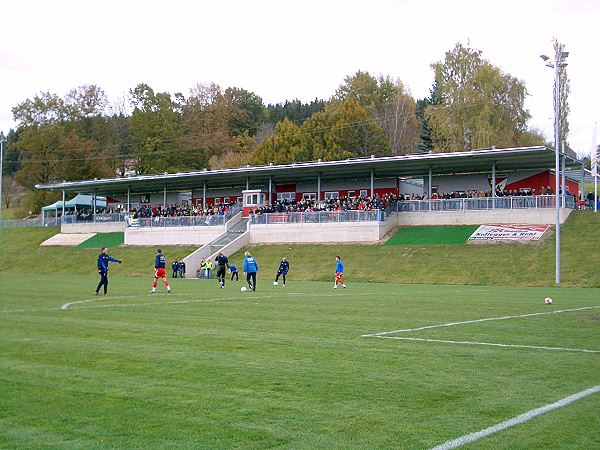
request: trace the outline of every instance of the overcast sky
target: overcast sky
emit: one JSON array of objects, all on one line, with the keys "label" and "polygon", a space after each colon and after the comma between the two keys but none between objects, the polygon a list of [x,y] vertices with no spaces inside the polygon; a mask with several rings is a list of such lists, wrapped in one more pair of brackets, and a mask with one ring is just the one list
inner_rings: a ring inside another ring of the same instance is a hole
[{"label": "overcast sky", "polygon": [[416,98],[427,97],[434,76],[429,64],[444,59],[444,53],[460,41],[482,51],[484,57],[503,70],[524,81],[530,94],[526,104],[532,116],[530,126],[540,128],[551,140],[553,121],[552,98],[553,72],[542,63],[539,54],[552,54],[552,38],[557,37],[570,50],[568,73],[571,83],[570,145],[578,152],[588,154],[593,147],[595,122],[599,121],[600,91],[598,87],[600,64],[597,29],[600,17],[600,0],[506,0],[495,3],[465,0],[440,1],[396,0],[342,1],[286,0],[141,1],[41,1],[21,0],[2,3],[2,31],[0,42],[0,129],[6,133],[13,125],[11,107],[43,90],[63,95],[70,89],[85,84],[97,84],[106,91],[111,101],[125,97],[129,89],[142,82],[159,91],[187,93],[196,83],[215,82],[223,87],[236,86],[258,93],[266,104],[297,98],[304,101],[330,97],[346,76],[362,70],[401,78]]}]

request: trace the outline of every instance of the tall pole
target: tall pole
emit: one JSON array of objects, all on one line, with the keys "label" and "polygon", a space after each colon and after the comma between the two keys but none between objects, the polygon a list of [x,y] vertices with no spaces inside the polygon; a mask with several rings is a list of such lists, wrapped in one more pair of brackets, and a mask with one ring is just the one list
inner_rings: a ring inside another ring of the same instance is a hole
[{"label": "tall pole", "polygon": [[1,228],[2,214],[2,192],[3,172],[3,153],[4,143],[6,139],[3,132],[0,132],[0,226]]},{"label": "tall pole", "polygon": [[555,210],[556,214],[555,225],[556,230],[555,237],[555,283],[560,285],[560,205],[558,200],[558,196],[560,183],[560,125],[560,72],[561,60],[559,52],[556,52],[556,56],[554,64],[555,72],[555,146]]},{"label": "tall pole", "polygon": [[565,209],[566,197],[566,182],[565,175],[566,165],[566,161],[565,142],[563,142],[562,145],[562,155],[561,178],[561,206],[563,210]]},{"label": "tall pole", "polygon": [[595,150],[596,152],[594,162],[595,162],[594,167],[594,212],[597,212],[598,200],[598,166],[599,160],[598,162],[598,157],[600,153],[600,146],[598,146]]}]

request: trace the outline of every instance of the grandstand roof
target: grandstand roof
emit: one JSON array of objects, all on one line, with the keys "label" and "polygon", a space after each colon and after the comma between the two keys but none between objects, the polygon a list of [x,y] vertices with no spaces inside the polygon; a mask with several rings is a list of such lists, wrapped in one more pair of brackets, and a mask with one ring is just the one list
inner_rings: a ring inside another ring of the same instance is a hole
[{"label": "grandstand roof", "polygon": [[[487,149],[462,152],[415,154],[387,157],[358,158],[335,161],[316,161],[277,165],[251,166],[231,169],[209,170],[181,173],[170,173],[55,183],[36,185],[37,189],[64,190],[68,192],[79,192],[103,194],[116,194],[128,192],[145,193],[158,192],[164,189],[182,191],[202,188],[205,181],[211,188],[245,186],[248,178],[252,187],[267,185],[271,176],[273,183],[292,183],[316,179],[320,173],[322,179],[350,179],[369,178],[372,170],[376,177],[420,177],[427,176],[431,168],[433,175],[443,175],[490,172],[492,164],[496,163],[496,171],[539,170],[553,169],[555,160],[554,150],[543,146],[503,149]],[[567,155],[566,160],[567,169],[581,168],[582,162]]]}]

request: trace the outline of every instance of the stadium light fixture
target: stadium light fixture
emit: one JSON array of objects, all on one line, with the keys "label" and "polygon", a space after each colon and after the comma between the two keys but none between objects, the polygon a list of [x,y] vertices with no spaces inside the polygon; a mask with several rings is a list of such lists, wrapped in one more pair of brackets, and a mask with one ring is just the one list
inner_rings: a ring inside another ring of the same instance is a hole
[{"label": "stadium light fixture", "polygon": [[560,204],[559,200],[560,182],[560,93],[560,69],[567,66],[565,59],[569,56],[569,52],[556,52],[555,57],[555,61],[551,61],[547,55],[540,56],[547,67],[553,68],[555,77],[554,82],[554,123],[555,145],[554,149],[555,153],[555,208],[556,212],[555,225],[556,232],[555,233],[555,265],[556,269],[555,274],[555,283],[560,284],[561,273],[560,260]]}]

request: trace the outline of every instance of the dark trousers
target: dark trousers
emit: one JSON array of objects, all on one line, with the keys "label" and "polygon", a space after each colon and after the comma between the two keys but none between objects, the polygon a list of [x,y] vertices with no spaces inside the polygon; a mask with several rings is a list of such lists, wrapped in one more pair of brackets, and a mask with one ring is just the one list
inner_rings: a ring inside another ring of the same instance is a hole
[{"label": "dark trousers", "polygon": [[276,276],[275,282],[276,280],[276,283],[281,275],[283,278],[283,284],[286,284],[286,273],[284,272],[278,272]]},{"label": "dark trousers", "polygon": [[223,267],[218,267],[217,274],[217,278],[219,282],[223,285],[225,285],[225,283],[226,269],[224,265]]},{"label": "dark trousers", "polygon": [[240,281],[239,280],[238,272],[232,272],[231,275],[231,280],[232,282],[235,276],[236,281]]},{"label": "dark trousers", "polygon": [[103,273],[100,273],[101,278],[99,283],[96,289],[96,293],[98,293],[103,285],[104,287],[104,294],[107,294],[108,284],[108,276],[107,272]]},{"label": "dark trousers", "polygon": [[172,274],[172,278],[177,278],[178,272],[177,270],[173,270]]},{"label": "dark trousers", "polygon": [[256,289],[256,272],[250,272],[252,273],[247,273],[247,281],[249,285],[252,289],[254,292]]}]

